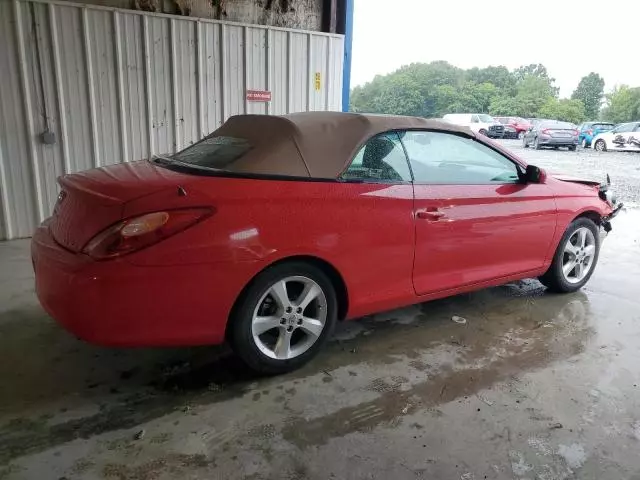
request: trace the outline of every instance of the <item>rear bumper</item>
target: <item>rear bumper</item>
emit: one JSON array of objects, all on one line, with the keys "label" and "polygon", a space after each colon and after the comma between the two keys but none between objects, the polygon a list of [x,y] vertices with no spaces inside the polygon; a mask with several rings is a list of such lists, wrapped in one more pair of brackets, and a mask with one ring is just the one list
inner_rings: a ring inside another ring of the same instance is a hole
[{"label": "rear bumper", "polygon": [[232,306],[244,285],[241,265],[215,267],[211,264],[143,267],[133,265],[123,259],[95,262],[86,255],[69,252],[55,243],[47,227],[40,227],[33,236],[31,250],[36,282],[36,293],[44,309],[63,327],[80,338],[92,343],[111,346],[165,346],[215,344],[224,342],[226,323]]},{"label": "rear bumper", "polygon": [[578,137],[566,138],[559,138],[539,136],[539,144],[547,146],[569,146],[578,145]]}]

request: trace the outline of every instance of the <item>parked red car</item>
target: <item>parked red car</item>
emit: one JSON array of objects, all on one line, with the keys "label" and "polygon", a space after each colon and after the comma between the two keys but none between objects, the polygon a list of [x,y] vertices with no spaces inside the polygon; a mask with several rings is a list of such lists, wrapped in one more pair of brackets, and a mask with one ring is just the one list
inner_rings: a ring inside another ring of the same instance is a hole
[{"label": "parked red car", "polygon": [[505,138],[509,137],[512,138],[522,139],[527,131],[532,127],[531,123],[524,119],[519,117],[494,117],[496,120],[506,126],[511,127],[511,129],[508,129],[510,133],[507,136],[507,130],[505,130]]},{"label": "parked red car", "polygon": [[337,321],[529,277],[537,277],[552,290],[567,292],[581,288],[593,273],[598,257],[601,230],[610,230],[610,219],[620,210],[609,192],[595,183],[551,176],[468,129],[443,122],[416,118],[320,112],[280,116],[236,116],[203,140],[170,157],[119,164],[62,177],[60,195],[53,214],[36,231],[31,244],[37,294],[44,308],[69,331],[88,341],[106,345],[137,346],[215,344],[228,340],[239,356],[254,369],[272,373],[294,369],[316,355]]}]

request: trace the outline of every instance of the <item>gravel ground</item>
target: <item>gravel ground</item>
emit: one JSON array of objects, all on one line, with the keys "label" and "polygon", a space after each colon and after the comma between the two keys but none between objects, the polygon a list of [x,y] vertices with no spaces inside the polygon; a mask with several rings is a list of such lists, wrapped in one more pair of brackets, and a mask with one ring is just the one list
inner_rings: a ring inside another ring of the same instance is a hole
[{"label": "gravel ground", "polygon": [[520,140],[501,140],[500,143],[513,151],[527,162],[547,169],[550,173],[564,173],[600,181],[604,181],[608,172],[612,182],[612,187],[619,198],[629,207],[640,207],[640,154],[636,153],[616,152],[598,152],[592,149],[583,149],[579,147],[577,151],[571,152],[565,149],[558,150],[546,149],[537,151],[531,148],[524,149]]}]

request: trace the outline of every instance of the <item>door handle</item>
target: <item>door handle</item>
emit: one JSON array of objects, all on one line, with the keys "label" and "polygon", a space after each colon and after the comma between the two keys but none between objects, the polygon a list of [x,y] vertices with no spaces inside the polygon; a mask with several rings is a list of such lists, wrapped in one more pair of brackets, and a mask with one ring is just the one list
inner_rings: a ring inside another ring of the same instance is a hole
[{"label": "door handle", "polygon": [[437,210],[418,210],[416,213],[416,217],[420,219],[429,220],[435,221],[445,216],[445,214],[444,213]]}]

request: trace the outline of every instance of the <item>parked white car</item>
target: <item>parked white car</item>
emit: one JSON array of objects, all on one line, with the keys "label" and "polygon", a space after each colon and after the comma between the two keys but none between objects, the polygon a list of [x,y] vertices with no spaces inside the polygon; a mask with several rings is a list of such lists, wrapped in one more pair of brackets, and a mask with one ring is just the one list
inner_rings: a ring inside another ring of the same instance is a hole
[{"label": "parked white car", "polygon": [[469,127],[474,132],[493,138],[502,138],[504,135],[504,125],[497,121],[489,115],[480,113],[458,113],[454,114],[448,114],[444,115],[443,120],[453,124]]},{"label": "parked white car", "polygon": [[593,138],[591,143],[594,149],[598,151],[605,151],[609,150],[616,151],[625,151],[640,152],[640,122],[631,122],[617,125],[613,130],[600,133]]}]

